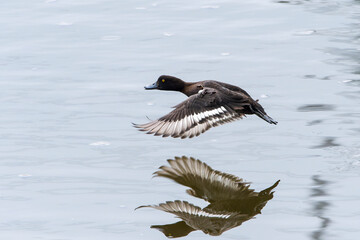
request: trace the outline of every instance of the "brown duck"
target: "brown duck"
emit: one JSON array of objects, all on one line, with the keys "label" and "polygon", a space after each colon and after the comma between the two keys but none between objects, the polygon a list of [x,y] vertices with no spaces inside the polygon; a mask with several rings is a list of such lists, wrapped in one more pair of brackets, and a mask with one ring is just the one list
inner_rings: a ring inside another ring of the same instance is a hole
[{"label": "brown duck", "polygon": [[267,115],[263,108],[258,102],[258,100],[253,100],[249,94],[244,90],[236,86],[221,82],[212,80],[208,80],[197,82],[187,82],[175,77],[162,74],[154,84],[145,87],[146,90],[154,89],[174,91],[178,91],[183,93],[188,96],[188,99],[175,106],[173,111],[157,120],[144,124],[133,124],[139,129],[155,136],[189,138],[197,136],[211,128],[229,122],[239,119],[246,115],[254,114],[271,124],[277,124],[277,122]]}]

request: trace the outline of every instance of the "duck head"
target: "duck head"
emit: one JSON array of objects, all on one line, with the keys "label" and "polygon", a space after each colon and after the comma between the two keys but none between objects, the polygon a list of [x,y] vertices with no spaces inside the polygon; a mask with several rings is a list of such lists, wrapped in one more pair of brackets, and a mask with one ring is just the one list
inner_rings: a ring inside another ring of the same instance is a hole
[{"label": "duck head", "polygon": [[150,90],[155,89],[161,90],[178,91],[183,91],[183,90],[185,86],[185,82],[178,78],[172,76],[166,75],[161,75],[155,83],[148,85],[144,87],[146,90]]}]

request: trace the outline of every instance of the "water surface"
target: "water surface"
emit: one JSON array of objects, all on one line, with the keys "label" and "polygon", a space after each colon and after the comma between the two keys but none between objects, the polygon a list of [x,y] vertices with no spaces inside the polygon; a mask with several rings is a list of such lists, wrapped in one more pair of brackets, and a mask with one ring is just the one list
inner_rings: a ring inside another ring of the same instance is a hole
[{"label": "water surface", "polygon": [[[259,239],[271,236],[281,239],[357,239],[360,234],[358,224],[360,217],[358,205],[360,194],[356,187],[360,181],[359,119],[360,115],[359,22],[360,5],[358,1],[239,1],[123,1],[17,0],[0,2],[0,59],[1,111],[0,166],[1,237],[8,239],[45,239],[49,240],[92,239],[154,239],[165,238],[158,230],[148,228],[152,224],[163,224],[177,219],[168,214],[151,210],[133,211],[136,207],[146,204],[157,204],[167,200],[190,200],[183,188],[163,179],[151,178],[153,172],[169,158],[185,155],[200,159],[216,169],[236,175],[250,181],[255,189],[263,189],[281,178],[273,199],[256,218],[224,233],[222,239]],[[188,81],[214,79],[234,84],[246,89],[255,99],[259,98],[266,111],[280,123],[275,127],[254,116],[213,129],[196,138],[184,140],[156,137],[139,132],[131,126],[131,122],[140,123],[162,116],[186,97],[174,92],[144,91],[143,86],[154,82],[160,74],[174,75]],[[206,239],[210,237],[198,231],[189,234],[188,239]],[[204,207],[204,203],[191,199],[194,204]]]}]

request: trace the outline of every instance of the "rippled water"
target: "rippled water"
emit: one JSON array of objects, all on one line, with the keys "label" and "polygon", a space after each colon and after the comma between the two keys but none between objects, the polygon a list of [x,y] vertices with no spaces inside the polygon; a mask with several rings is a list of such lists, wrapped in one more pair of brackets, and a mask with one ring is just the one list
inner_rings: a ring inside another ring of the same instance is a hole
[{"label": "rippled water", "polygon": [[[0,145],[1,154],[0,165],[0,231],[3,239],[154,239],[165,238],[160,231],[150,229],[150,225],[177,221],[172,215],[151,209],[133,210],[140,205],[155,204],[170,200],[188,200],[202,207],[207,204],[186,195],[185,188],[165,179],[151,178],[153,172],[169,158],[183,155],[199,159],[216,169],[236,175],[252,182],[252,187],[260,191],[281,179],[272,200],[256,218],[224,233],[220,239],[256,239],[272,237],[279,239],[355,239],[360,237],[359,221],[360,217],[358,185],[360,181],[360,68],[359,1],[346,0],[340,1],[269,1],[123,1],[18,0],[0,2],[0,84],[1,88]],[[214,79],[234,84],[246,89],[254,98],[258,98],[270,116],[280,122],[277,126],[270,125],[255,116],[213,129],[196,138],[184,140],[156,137],[139,132],[131,126],[131,122],[142,123],[168,113],[172,107],[186,98],[183,94],[172,92],[144,91],[143,86],[154,82],[160,74],[174,75],[188,81]],[[188,234],[188,239],[206,239],[210,237],[199,231]]]}]

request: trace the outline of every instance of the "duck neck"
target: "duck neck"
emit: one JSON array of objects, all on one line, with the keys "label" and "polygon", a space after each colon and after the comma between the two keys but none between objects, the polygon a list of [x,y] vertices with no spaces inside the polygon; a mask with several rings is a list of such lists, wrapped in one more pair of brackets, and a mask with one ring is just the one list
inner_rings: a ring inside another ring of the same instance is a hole
[{"label": "duck neck", "polygon": [[190,96],[198,93],[199,90],[197,86],[196,87],[196,83],[192,82],[184,82],[184,86],[182,90],[180,91],[189,97]]}]

